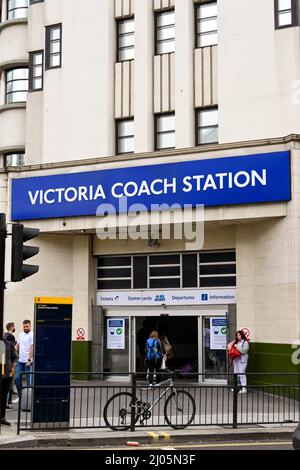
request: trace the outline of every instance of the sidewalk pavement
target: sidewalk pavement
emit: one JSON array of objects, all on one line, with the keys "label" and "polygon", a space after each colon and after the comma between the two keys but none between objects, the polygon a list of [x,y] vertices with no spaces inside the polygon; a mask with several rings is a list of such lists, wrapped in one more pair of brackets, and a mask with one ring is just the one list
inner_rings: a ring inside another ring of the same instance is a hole
[{"label": "sidewalk pavement", "polygon": [[296,423],[290,423],[282,425],[240,425],[237,430],[227,426],[191,426],[183,430],[175,430],[168,427],[160,428],[154,428],[150,427],[140,428],[136,432],[124,431],[113,431],[109,429],[73,429],[69,431],[56,431],[48,432],[34,431],[22,432],[18,437],[16,423],[12,423],[12,426],[1,426],[0,443],[0,449],[11,448],[22,448],[55,447],[75,448],[80,447],[103,446],[116,447],[122,445],[126,445],[128,441],[138,442],[140,445],[154,443],[161,444],[165,446],[177,442],[189,442],[198,443],[210,441],[244,441],[267,440],[288,440],[292,441],[292,435],[296,427]]}]

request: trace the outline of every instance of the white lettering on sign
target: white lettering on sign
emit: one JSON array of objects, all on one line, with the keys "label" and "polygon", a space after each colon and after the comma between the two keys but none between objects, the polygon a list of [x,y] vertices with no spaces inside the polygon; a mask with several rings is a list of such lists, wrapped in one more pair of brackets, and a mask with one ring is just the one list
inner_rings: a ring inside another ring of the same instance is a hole
[{"label": "white lettering on sign", "polygon": [[183,192],[191,192],[192,190],[201,191],[206,191],[209,189],[216,191],[222,189],[231,189],[234,187],[243,188],[249,186],[254,187],[258,185],[267,186],[267,173],[266,169],[262,169],[260,174],[255,170],[248,171],[242,170],[234,174],[232,172],[226,173],[208,174],[207,176],[203,175],[185,176],[183,179]]},{"label": "white lettering on sign", "polygon": [[[46,191],[42,190],[36,190],[33,194],[32,191],[28,191],[29,198],[32,205],[41,204],[50,204],[66,202],[72,203],[72,202],[85,200],[85,201],[101,199],[107,199],[102,185],[98,185],[97,188],[91,185],[87,187],[85,186],[63,188],[47,189]],[[50,199],[50,195],[52,196]]]},{"label": "white lettering on sign", "polygon": [[[241,170],[237,172],[220,173],[203,175],[185,176],[179,180],[175,177],[171,178],[156,178],[149,182],[145,180],[139,182],[131,181],[114,183],[108,191],[114,198],[119,199],[126,197],[130,198],[155,195],[155,196],[171,194],[176,194],[178,190],[188,193],[192,191],[203,192],[210,190],[214,191],[238,188],[255,187],[258,185],[267,186],[267,170],[263,168],[260,172],[253,170],[249,171],[245,170]],[[50,188],[46,190],[40,189],[34,191],[28,190],[29,199],[32,205],[72,203],[76,202],[87,201],[105,200],[107,196],[102,185],[100,184],[96,186],[91,185],[87,186],[83,185],[57,188]]]}]

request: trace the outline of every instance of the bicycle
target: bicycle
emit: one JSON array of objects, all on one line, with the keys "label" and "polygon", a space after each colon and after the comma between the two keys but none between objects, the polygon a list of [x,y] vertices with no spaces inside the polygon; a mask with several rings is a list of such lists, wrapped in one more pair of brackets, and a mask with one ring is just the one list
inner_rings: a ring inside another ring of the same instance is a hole
[{"label": "bicycle", "polygon": [[[139,420],[141,424],[151,418],[153,409],[165,395],[171,392],[166,399],[164,407],[164,417],[167,424],[174,429],[183,429],[190,425],[194,419],[196,411],[195,401],[189,392],[182,390],[177,390],[174,386],[172,378],[169,378],[151,387],[141,387],[139,396],[134,399],[131,393],[127,392],[120,392],[112,396],[105,405],[103,412],[105,424],[113,430],[128,430],[131,426],[131,411],[134,407],[134,419],[135,425]],[[167,386],[152,404],[148,402],[143,401],[142,392],[144,390],[151,391],[158,387]]]}]

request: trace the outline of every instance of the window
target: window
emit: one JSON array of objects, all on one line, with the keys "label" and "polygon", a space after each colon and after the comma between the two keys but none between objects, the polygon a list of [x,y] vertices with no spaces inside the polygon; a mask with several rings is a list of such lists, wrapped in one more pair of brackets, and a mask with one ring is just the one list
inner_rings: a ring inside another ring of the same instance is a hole
[{"label": "window", "polygon": [[30,52],[29,55],[29,91],[35,91],[42,90],[43,88],[43,51],[38,51],[34,52]]},{"label": "window", "polygon": [[134,152],[134,119],[128,119],[116,121],[117,133],[117,153],[119,154],[130,153]]},{"label": "window", "polygon": [[235,250],[232,249],[228,250],[203,251],[196,253],[165,253],[141,255],[103,256],[97,258],[97,290],[116,290],[123,289],[128,290],[133,289],[137,290],[152,289],[194,288],[219,287],[232,287],[236,286],[236,257]]},{"label": "window", "polygon": [[174,112],[169,114],[161,115],[156,116],[156,150],[171,148],[175,148],[175,116]]},{"label": "window", "polygon": [[160,12],[156,14],[156,55],[174,52],[175,50],[175,14],[174,9],[170,11]]},{"label": "window", "polygon": [[6,104],[20,102],[26,102],[28,89],[28,68],[18,68],[14,69],[6,70]]},{"label": "window", "polygon": [[215,45],[218,44],[218,29],[217,6],[217,2],[209,2],[196,5],[196,48]]},{"label": "window", "polygon": [[200,280],[199,285],[201,287],[232,287],[236,286],[236,259],[235,250],[230,251],[222,251],[200,252],[199,255],[199,276]]},{"label": "window", "polygon": [[120,256],[118,257],[101,257],[97,259],[97,289],[132,289],[132,260],[130,256]]},{"label": "window", "polygon": [[298,26],[298,10],[299,6],[298,4],[298,0],[275,0],[275,28],[278,29],[293,26]]},{"label": "window", "polygon": [[62,27],[61,23],[56,25],[46,26],[46,61],[45,65],[46,70],[48,69],[57,68],[61,67],[61,60],[62,38]]},{"label": "window", "polygon": [[21,18],[26,18],[28,15],[28,0],[8,0],[7,5],[7,19],[9,20]]},{"label": "window", "polygon": [[197,145],[205,144],[218,143],[218,108],[206,108],[208,109],[197,110],[197,132],[196,141]]},{"label": "window", "polygon": [[117,61],[120,62],[134,59],[134,30],[135,26],[134,22],[134,18],[125,19],[117,21]]},{"label": "window", "polygon": [[23,153],[12,153],[8,154],[5,154],[5,160],[6,166],[21,166],[25,164],[25,154]]},{"label": "window", "polygon": [[180,288],[181,280],[181,267],[180,254],[169,254],[165,255],[149,255],[149,288],[157,289],[164,288]]}]

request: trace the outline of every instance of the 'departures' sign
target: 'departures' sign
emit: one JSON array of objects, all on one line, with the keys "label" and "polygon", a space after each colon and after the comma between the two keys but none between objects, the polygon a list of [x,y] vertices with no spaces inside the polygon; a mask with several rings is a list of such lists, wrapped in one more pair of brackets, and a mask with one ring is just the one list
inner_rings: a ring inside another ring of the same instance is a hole
[{"label": "'departures' sign", "polygon": [[189,205],[194,207],[198,204],[213,206],[290,200],[290,152],[269,153],[235,157],[190,161],[86,172],[12,179],[12,220],[25,220],[72,216],[95,215],[100,205],[105,205],[105,213],[116,213],[137,210],[135,204],[144,205],[139,211],[159,210],[159,205],[164,204],[169,206],[176,204],[182,206]]}]

